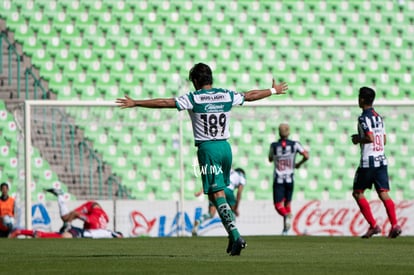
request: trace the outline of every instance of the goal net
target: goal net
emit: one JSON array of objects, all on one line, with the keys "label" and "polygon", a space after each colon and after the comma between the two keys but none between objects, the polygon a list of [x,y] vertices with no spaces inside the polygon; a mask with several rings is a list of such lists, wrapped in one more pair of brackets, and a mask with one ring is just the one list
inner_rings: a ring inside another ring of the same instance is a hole
[{"label": "goal net", "polygon": [[[190,119],[185,112],[165,109],[119,109],[113,102],[99,101],[28,101],[24,105],[16,105],[13,111],[18,128],[17,151],[15,163],[18,200],[22,223],[31,224],[31,207],[32,203],[56,200],[53,196],[44,192],[45,188],[59,188],[63,190],[68,201],[91,200],[177,201],[182,209],[184,201],[205,200],[194,195],[201,187]],[[267,101],[234,108],[232,114],[230,143],[233,151],[233,168],[241,167],[246,171],[247,181],[243,200],[272,200],[272,164],[266,160],[270,143],[278,139],[278,124],[285,121],[291,125],[291,139],[299,141],[310,153],[310,159],[296,174],[294,200],[349,200],[351,195],[352,179],[359,160],[359,148],[350,142],[350,135],[356,132],[356,119],[360,111],[354,102],[319,103],[315,102]],[[379,102],[375,105],[385,118],[388,134],[387,155],[389,159],[392,194],[397,200],[412,199],[414,187],[412,167],[414,159],[409,152],[413,151],[414,129],[411,117],[412,102]]]}]

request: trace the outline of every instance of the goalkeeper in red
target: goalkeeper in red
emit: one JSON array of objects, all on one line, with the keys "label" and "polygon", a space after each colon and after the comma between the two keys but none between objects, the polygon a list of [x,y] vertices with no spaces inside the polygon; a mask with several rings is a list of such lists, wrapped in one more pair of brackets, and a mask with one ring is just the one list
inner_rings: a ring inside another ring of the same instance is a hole
[{"label": "goalkeeper in red", "polygon": [[[46,232],[38,230],[23,229],[19,229],[12,232],[12,237],[15,238],[19,236],[26,236],[38,238],[90,238],[94,239],[107,238],[123,238],[122,233],[107,229],[107,226],[109,219],[107,214],[98,202],[94,201],[88,201],[71,211],[67,208],[62,190],[52,188],[44,190],[57,196],[60,215],[64,225],[59,232]],[[71,225],[71,222],[76,219],[83,221],[83,228],[79,228]]]},{"label": "goalkeeper in red", "polygon": [[353,195],[364,217],[370,226],[368,230],[361,238],[369,238],[376,234],[381,233],[381,229],[373,216],[369,203],[363,194],[366,189],[371,189],[373,184],[380,199],[384,204],[391,226],[388,237],[395,238],[399,236],[402,232],[401,228],[397,223],[397,218],[394,203],[387,192],[390,190],[389,183],[387,163],[387,159],[384,152],[384,148],[386,143],[386,133],[383,118],[374,110],[373,105],[375,97],[375,91],[368,87],[361,87],[359,90],[359,106],[362,110],[362,114],[358,117],[358,134],[352,135],[352,141],[355,145],[359,144],[361,149],[361,154],[360,163],[354,178],[353,189]]},{"label": "goalkeeper in red", "polygon": [[236,225],[234,214],[226,200],[224,190],[229,183],[230,171],[232,164],[232,153],[231,148],[227,140],[229,136],[230,113],[233,106],[241,105],[246,101],[255,101],[276,94],[284,94],[287,89],[287,83],[277,84],[273,81],[271,88],[259,90],[253,90],[243,93],[220,88],[213,88],[213,75],[209,66],[200,62],[192,67],[189,73],[189,78],[196,90],[175,98],[164,98],[141,100],[134,100],[127,96],[117,99],[116,103],[122,108],[140,107],[155,108],[176,108],[180,111],[187,110],[192,122],[193,133],[201,175],[204,193],[208,195],[209,199],[215,206],[225,229],[229,235],[230,256],[240,255],[242,249],[246,247],[246,242],[241,236]]}]

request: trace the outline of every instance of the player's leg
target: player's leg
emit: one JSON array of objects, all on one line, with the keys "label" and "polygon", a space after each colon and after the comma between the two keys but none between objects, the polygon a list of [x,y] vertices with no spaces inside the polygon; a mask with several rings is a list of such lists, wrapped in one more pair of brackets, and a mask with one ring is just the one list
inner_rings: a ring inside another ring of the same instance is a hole
[{"label": "player's leg", "polygon": [[34,230],[26,229],[17,229],[10,233],[9,238],[17,238],[19,236],[23,236],[34,237]]},{"label": "player's leg", "polygon": [[369,203],[367,199],[365,198],[364,193],[365,189],[370,188],[372,184],[373,180],[372,176],[372,172],[370,168],[358,168],[354,178],[353,188],[353,192],[352,194],[356,202],[359,207],[362,214],[370,226],[368,230],[361,238],[369,238],[376,234],[380,233],[381,231],[380,227],[378,226],[374,217]]},{"label": "player's leg", "polygon": [[289,230],[290,230],[292,221],[291,204],[291,202],[293,194],[293,186],[294,186],[293,182],[289,183],[285,183],[285,194],[284,198],[285,198],[284,202],[284,206],[286,213],[286,214],[284,217],[284,229],[283,231],[286,235]]},{"label": "player's leg", "polygon": [[216,212],[216,211],[215,207],[211,201],[209,201],[208,210],[208,212],[202,215],[197,219],[195,221],[193,226],[192,233],[193,236],[197,236],[198,234],[198,230],[201,224],[206,221],[213,218]]},{"label": "player's leg", "polygon": [[103,238],[114,238],[112,231],[104,229],[88,229],[83,232],[83,237],[86,238],[100,239]]},{"label": "player's leg", "polygon": [[52,232],[45,232],[37,230],[21,229],[16,229],[18,230],[14,230],[10,235],[10,238],[16,238],[19,236],[26,236],[36,238],[62,238],[62,236],[60,233]]},{"label": "player's leg", "polygon": [[229,240],[232,244],[232,249],[229,255],[240,255],[240,250],[246,246],[245,241],[241,237],[239,232],[235,223],[235,218],[233,212],[227,202],[225,197],[224,190],[230,182],[230,172],[232,161],[232,153],[229,143],[225,141],[220,142],[214,141],[216,142],[206,142],[200,145],[198,149],[197,154],[201,171],[201,175],[203,182],[203,187],[204,193],[209,194],[210,201],[212,201],[216,208],[222,223],[229,235]]},{"label": "player's leg", "polygon": [[285,188],[285,196],[284,207],[286,211],[287,215],[291,215],[291,203],[293,195],[294,189],[294,182],[290,182],[292,183],[286,183]]},{"label": "player's leg", "polygon": [[286,204],[286,191],[287,185],[284,181],[280,180],[279,181],[277,177],[275,177],[273,185],[273,197],[274,207],[278,214],[282,216],[283,218],[283,227],[282,234],[285,236],[290,228],[290,223],[291,219],[290,212],[289,208],[286,208],[286,205],[291,205],[288,203]]},{"label": "player's leg", "polygon": [[62,234],[61,233],[53,232],[34,231],[34,238],[63,238]]},{"label": "player's leg", "polygon": [[236,201],[237,203],[236,198],[234,192],[234,191],[228,188],[225,188],[224,193],[225,191],[225,196],[226,200],[233,212],[236,217],[237,215],[237,213],[235,211]]},{"label": "player's leg", "polygon": [[401,228],[397,222],[397,217],[394,202],[389,195],[389,186],[387,166],[384,166],[377,168],[377,172],[375,178],[375,187],[377,191],[379,197],[383,203],[386,210],[387,215],[391,225],[391,229],[388,236],[390,238],[395,238],[399,236],[402,232]]},{"label": "player's leg", "polygon": [[216,211],[215,207],[213,203],[209,201],[208,208],[208,212],[204,214],[198,219],[197,220],[199,224],[200,224],[214,217]]},{"label": "player's leg", "polygon": [[228,252],[229,248],[232,247],[230,251],[231,256],[240,255],[241,249],[245,248],[246,244],[244,240],[241,236],[236,225],[235,220],[235,216],[232,210],[228,204],[225,198],[223,190],[212,193],[209,195],[210,199],[214,202],[218,213],[221,219],[222,223],[229,235],[229,243],[226,251]]},{"label": "player's leg", "polygon": [[56,196],[57,197],[59,212],[61,218],[63,222],[63,226],[61,227],[59,231],[60,233],[68,231],[71,227],[71,220],[74,219],[70,217],[71,213],[68,208],[65,201],[64,195],[62,190],[54,188],[50,188],[48,189],[44,189],[44,191],[48,192]]},{"label": "player's leg", "polygon": [[276,175],[273,184],[273,197],[274,207],[278,214],[284,217],[287,215],[287,211],[284,205],[285,197],[285,185],[283,181],[278,179]]},{"label": "player's leg", "polygon": [[65,199],[63,195],[64,195],[62,190],[54,188],[50,188],[48,189],[44,189],[44,191],[48,192],[56,196],[58,200],[58,204],[60,216],[62,218],[69,214],[70,211],[69,210],[65,202]]}]

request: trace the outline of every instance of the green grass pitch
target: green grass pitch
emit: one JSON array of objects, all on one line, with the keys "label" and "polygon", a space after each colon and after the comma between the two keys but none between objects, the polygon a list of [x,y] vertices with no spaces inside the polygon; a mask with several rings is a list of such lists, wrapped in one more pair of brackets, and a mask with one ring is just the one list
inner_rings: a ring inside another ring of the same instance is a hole
[{"label": "green grass pitch", "polygon": [[226,254],[227,238],[223,237],[169,238],[135,238],[90,240],[92,239],[0,239],[0,254],[1,263],[0,274],[237,274],[386,274],[414,274],[414,237],[402,237],[395,239],[388,239],[384,237],[374,237],[370,239],[362,239],[355,237],[267,236],[246,236],[248,246],[239,257],[231,257]]}]

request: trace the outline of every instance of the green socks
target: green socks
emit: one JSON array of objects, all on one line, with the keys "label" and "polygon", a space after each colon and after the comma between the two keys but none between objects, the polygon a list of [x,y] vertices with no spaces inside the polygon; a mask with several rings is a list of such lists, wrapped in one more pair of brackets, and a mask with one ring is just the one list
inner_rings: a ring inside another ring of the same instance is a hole
[{"label": "green socks", "polygon": [[197,220],[200,224],[207,220],[211,219],[212,217],[213,216],[209,213],[205,213],[207,214],[204,214]]},{"label": "green socks", "polygon": [[239,233],[235,223],[235,219],[234,214],[224,197],[220,197],[216,199],[215,204],[217,210],[223,224],[226,230],[233,240],[235,241],[240,237],[240,233]]}]

